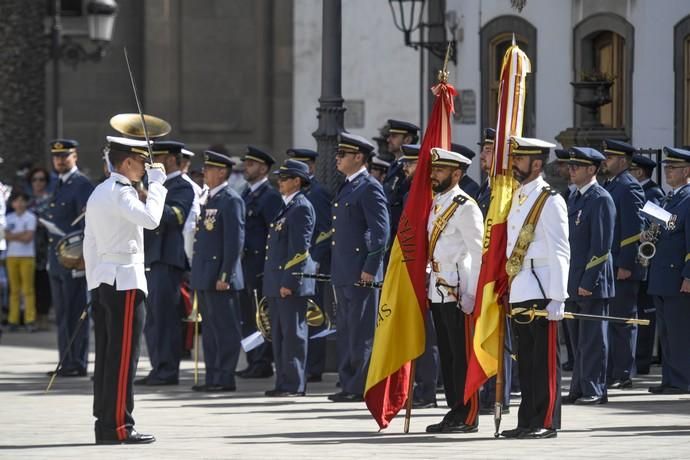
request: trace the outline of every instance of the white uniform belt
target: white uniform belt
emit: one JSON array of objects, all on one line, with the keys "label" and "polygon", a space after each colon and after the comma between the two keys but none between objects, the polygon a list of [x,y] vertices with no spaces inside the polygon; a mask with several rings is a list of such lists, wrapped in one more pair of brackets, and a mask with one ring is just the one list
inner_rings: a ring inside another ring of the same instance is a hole
[{"label": "white uniform belt", "polygon": [[130,254],[125,254],[123,253],[119,254],[113,253],[108,254],[103,254],[99,255],[100,261],[107,263],[111,263],[123,265],[144,263],[144,254],[140,253]]},{"label": "white uniform belt", "polygon": [[439,273],[444,272],[444,268],[446,272],[451,271],[456,271],[457,267],[452,263],[448,263],[444,264],[432,260],[430,264],[431,266],[431,270],[436,273]]},{"label": "white uniform belt", "polygon": [[522,270],[531,270],[533,266],[533,268],[540,268],[549,266],[549,259],[543,259],[537,258],[533,259],[529,258],[526,258],[523,263]]}]

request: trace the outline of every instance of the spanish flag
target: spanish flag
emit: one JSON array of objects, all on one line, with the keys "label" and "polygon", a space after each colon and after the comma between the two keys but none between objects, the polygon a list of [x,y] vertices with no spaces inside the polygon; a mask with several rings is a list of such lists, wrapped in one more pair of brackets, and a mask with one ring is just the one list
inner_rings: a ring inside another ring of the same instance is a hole
[{"label": "spanish flag", "polygon": [[432,200],[430,173],[430,151],[432,147],[450,148],[451,130],[450,118],[453,111],[453,98],[457,91],[450,85],[442,81],[431,89],[436,98],[430,120],[422,141],[416,171],[392,246],[389,262],[382,289],[371,358],[365,389],[366,405],[381,429],[386,427],[407,401],[411,362],[423,353],[425,346],[425,320],[427,308],[426,271],[428,255],[427,222]]},{"label": "spanish flag", "polygon": [[509,156],[510,136],[521,136],[522,131],[525,93],[525,76],[531,71],[530,62],[526,55],[514,42],[504,56],[502,65],[498,105],[498,118],[490,178],[491,190],[491,199],[485,223],[484,239],[481,270],[479,276],[476,301],[473,316],[475,324],[473,341],[468,368],[464,397],[466,402],[490,376],[496,375],[503,345],[499,338],[499,325],[503,318],[501,299],[508,292],[508,276],[506,272],[507,220],[511,205],[514,183]]}]

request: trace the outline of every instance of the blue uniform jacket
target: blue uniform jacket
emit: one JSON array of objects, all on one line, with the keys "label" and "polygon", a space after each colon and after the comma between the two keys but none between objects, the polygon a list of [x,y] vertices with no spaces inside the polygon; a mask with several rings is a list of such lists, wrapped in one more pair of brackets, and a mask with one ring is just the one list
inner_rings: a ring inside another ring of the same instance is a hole
[{"label": "blue uniform jacket", "polygon": [[648,279],[648,294],[663,296],[681,296],[680,289],[683,278],[690,278],[690,184],[682,187],[668,199],[664,207],[669,212],[676,217],[673,230],[662,229],[656,244],[656,253],[651,262]]},{"label": "blue uniform jacket", "polygon": [[192,289],[205,290],[215,290],[217,280],[228,282],[233,290],[240,290],[244,288],[244,281],[241,262],[241,251],[245,238],[245,208],[243,200],[235,191],[229,188],[225,188],[209,199],[202,208],[197,224],[197,229],[193,252],[193,259],[190,283]]},{"label": "blue uniform jacket", "polygon": [[[569,239],[571,251],[571,256],[568,283],[568,292],[569,298],[577,300],[590,299],[604,299],[614,297],[615,293],[614,283],[615,279],[611,254],[611,249],[616,211],[614,203],[609,193],[600,184],[593,184],[579,199],[574,193],[568,200],[569,230]],[[578,295],[578,286],[592,292],[591,296],[584,297]]]},{"label": "blue uniform jacket", "polygon": [[333,286],[350,286],[361,278],[361,271],[371,274],[380,280],[382,276],[382,263],[389,237],[389,216],[383,189],[380,183],[365,171],[350,182],[345,182],[334,199],[332,207],[333,222],[331,273]]},{"label": "blue uniform jacket", "polygon": [[477,203],[481,211],[485,220],[487,215],[491,197],[491,190],[489,184],[489,179],[487,178],[482,184],[479,189],[477,193]]},{"label": "blue uniform jacket", "polygon": [[300,192],[279,213],[271,224],[268,237],[263,280],[263,294],[268,297],[280,297],[280,287],[291,289],[294,296],[308,296],[314,294],[315,284],[313,279],[300,279],[292,274],[293,272],[314,273],[315,264],[309,252],[314,231],[316,218],[314,208],[304,194]]},{"label": "blue uniform jacket", "polygon": [[614,270],[622,268],[632,271],[631,280],[644,280],[645,272],[644,268],[637,263],[638,248],[640,235],[644,228],[644,221],[639,211],[644,206],[644,193],[641,186],[627,170],[622,172],[611,181],[606,187],[614,202],[616,209],[616,222],[613,237],[612,251]]},{"label": "blue uniform jacket", "polygon": [[[84,218],[72,227],[72,222],[85,211],[85,207],[89,197],[94,188],[89,179],[78,170],[69,176],[66,182],[62,185],[58,184],[55,189],[53,197],[48,206],[48,210],[46,214],[46,218],[67,234],[84,229]],[[49,262],[51,274],[65,276],[71,272],[61,266],[57,260],[55,249],[57,243],[60,239],[58,235],[51,234],[49,237],[50,248],[49,253]]]},{"label": "blue uniform jacket", "polygon": [[471,197],[474,199],[476,199],[479,193],[480,188],[479,184],[466,174],[465,174],[460,181],[458,185],[464,191]]},{"label": "blue uniform jacket", "polygon": [[390,235],[396,234],[399,221],[402,214],[404,196],[409,190],[411,183],[407,180],[400,160],[396,160],[391,165],[383,181],[383,187],[387,201],[389,213],[390,231]]},{"label": "blue uniform jacket", "polygon": [[642,186],[646,201],[649,201],[655,204],[660,206],[665,196],[663,190],[654,181],[650,180]]},{"label": "blue uniform jacket", "polygon": [[313,260],[319,264],[319,272],[324,273],[328,273],[330,269],[331,251],[331,213],[330,215],[332,197],[325,187],[324,187],[312,177],[310,185],[303,190],[304,194],[313,206],[316,218],[316,222],[312,240],[310,252]]},{"label": "blue uniform jacket", "polygon": [[283,205],[282,197],[267,181],[251,193],[248,188],[243,195],[246,211],[246,235],[242,263],[247,283],[251,285],[259,282],[258,277],[263,273],[265,258],[265,249],[269,226]]},{"label": "blue uniform jacket", "polygon": [[149,266],[153,263],[160,262],[185,270],[189,269],[187,259],[184,249],[184,241],[182,231],[194,199],[194,191],[190,183],[185,180],[180,174],[163,183],[168,190],[160,225],[154,230],[144,230],[145,265]]}]

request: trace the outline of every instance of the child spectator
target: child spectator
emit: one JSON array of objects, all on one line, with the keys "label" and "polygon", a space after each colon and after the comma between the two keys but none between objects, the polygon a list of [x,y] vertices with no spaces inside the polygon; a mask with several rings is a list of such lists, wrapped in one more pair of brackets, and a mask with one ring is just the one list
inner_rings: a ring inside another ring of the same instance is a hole
[{"label": "child spectator", "polygon": [[8,275],[10,296],[9,317],[8,321],[10,331],[17,331],[20,321],[20,293],[24,298],[24,322],[29,332],[35,332],[36,309],[34,281],[35,263],[35,254],[34,235],[37,224],[37,219],[34,213],[26,210],[30,198],[24,191],[17,191],[10,200],[14,213],[7,215],[7,223],[5,235],[7,242],[7,256],[6,263]]}]

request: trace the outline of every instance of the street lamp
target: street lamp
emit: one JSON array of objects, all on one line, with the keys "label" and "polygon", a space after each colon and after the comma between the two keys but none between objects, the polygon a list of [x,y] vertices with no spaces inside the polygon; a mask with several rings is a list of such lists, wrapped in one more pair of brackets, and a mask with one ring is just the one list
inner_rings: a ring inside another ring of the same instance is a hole
[{"label": "street lamp", "polygon": [[86,6],[89,36],[90,40],[96,45],[96,50],[88,51],[79,43],[66,36],[63,44],[61,17],[61,0],[53,0],[53,11],[51,31],[51,55],[53,63],[53,90],[54,138],[62,137],[62,112],[60,88],[60,60],[75,68],[80,62],[99,61],[105,56],[107,46],[111,40],[115,20],[117,12],[117,4],[115,0],[90,0]]}]

